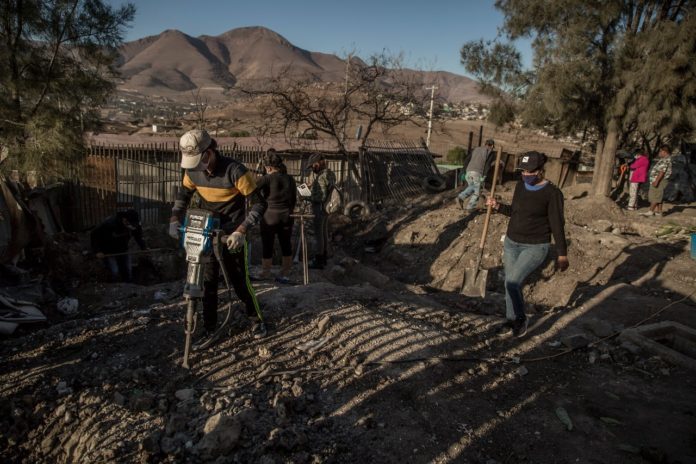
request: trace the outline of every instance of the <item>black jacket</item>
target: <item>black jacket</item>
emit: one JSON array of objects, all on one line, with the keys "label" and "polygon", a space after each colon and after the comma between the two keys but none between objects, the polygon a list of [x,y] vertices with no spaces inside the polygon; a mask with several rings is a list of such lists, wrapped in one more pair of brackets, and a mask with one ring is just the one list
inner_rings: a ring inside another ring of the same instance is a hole
[{"label": "black jacket", "polygon": [[564,201],[562,192],[550,182],[544,187],[539,190],[533,191],[527,189],[523,181],[519,181],[516,185],[511,204],[507,205],[501,204],[497,211],[511,218],[508,225],[507,236],[515,242],[526,244],[535,244],[550,243],[552,235],[553,236],[558,256],[567,256],[567,246],[564,227]]},{"label": "black jacket", "polygon": [[93,229],[90,235],[92,251],[96,253],[100,252],[106,254],[123,253],[128,251],[128,245],[131,237],[135,239],[141,249],[147,248],[142,237],[142,227],[138,224],[133,231],[123,225],[122,219],[123,217],[122,213],[118,213],[110,217]]}]

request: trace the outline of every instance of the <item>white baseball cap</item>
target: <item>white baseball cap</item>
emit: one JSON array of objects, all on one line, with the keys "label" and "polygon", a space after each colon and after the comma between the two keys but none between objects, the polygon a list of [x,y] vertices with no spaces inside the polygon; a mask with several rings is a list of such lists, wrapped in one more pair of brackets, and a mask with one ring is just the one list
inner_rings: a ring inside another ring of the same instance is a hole
[{"label": "white baseball cap", "polygon": [[206,130],[195,129],[187,132],[181,137],[179,143],[182,156],[181,163],[181,167],[185,169],[194,169],[200,162],[202,155],[212,144],[212,139]]}]

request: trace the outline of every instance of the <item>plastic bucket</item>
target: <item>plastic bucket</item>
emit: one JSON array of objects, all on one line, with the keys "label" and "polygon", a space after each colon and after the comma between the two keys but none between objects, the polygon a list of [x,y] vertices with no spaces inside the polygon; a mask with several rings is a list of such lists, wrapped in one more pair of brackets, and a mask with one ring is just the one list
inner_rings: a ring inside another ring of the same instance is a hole
[{"label": "plastic bucket", "polygon": [[692,233],[690,237],[691,243],[691,258],[695,260],[696,260],[696,233]]}]

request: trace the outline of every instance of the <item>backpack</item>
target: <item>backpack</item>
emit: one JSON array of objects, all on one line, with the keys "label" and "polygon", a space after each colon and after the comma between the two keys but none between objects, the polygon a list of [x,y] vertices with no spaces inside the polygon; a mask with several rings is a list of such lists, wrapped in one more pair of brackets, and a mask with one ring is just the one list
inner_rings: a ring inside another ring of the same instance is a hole
[{"label": "backpack", "polygon": [[332,186],[328,195],[327,200],[324,205],[324,209],[327,214],[330,214],[341,211],[342,206],[343,202],[342,192],[335,185]]}]

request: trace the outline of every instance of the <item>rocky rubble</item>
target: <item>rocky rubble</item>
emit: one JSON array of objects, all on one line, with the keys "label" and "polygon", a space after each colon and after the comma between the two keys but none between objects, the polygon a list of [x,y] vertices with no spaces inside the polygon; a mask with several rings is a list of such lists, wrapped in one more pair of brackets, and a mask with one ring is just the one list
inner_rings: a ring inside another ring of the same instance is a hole
[{"label": "rocky rubble", "polygon": [[[600,462],[685,462],[696,452],[688,434],[695,428],[693,374],[615,335],[673,302],[669,310],[657,316],[695,325],[693,303],[685,297],[691,265],[681,243],[632,233],[611,215],[610,224],[594,223],[578,203],[570,216],[571,271],[560,276],[549,263],[528,286],[530,334],[520,340],[495,335],[505,307],[497,247],[491,246],[484,259],[493,270],[486,300],[467,300],[458,294],[462,271],[481,225],[481,217],[463,218],[444,193],[411,207],[399,206],[392,215],[376,219],[367,236],[345,233],[341,249],[337,249],[331,267],[323,273],[312,272],[309,286],[278,286],[265,282],[255,284],[271,330],[268,337],[255,341],[236,301],[231,326],[215,347],[191,355],[192,370],[181,369],[184,306],[178,298],[180,283],[164,283],[151,286],[102,284],[79,287],[79,313],[51,320],[52,324],[0,340],[0,459],[4,462],[217,462],[303,463],[336,462]],[[496,245],[505,224],[496,218],[489,243]],[[604,240],[604,236],[621,237],[627,244]]]}]

